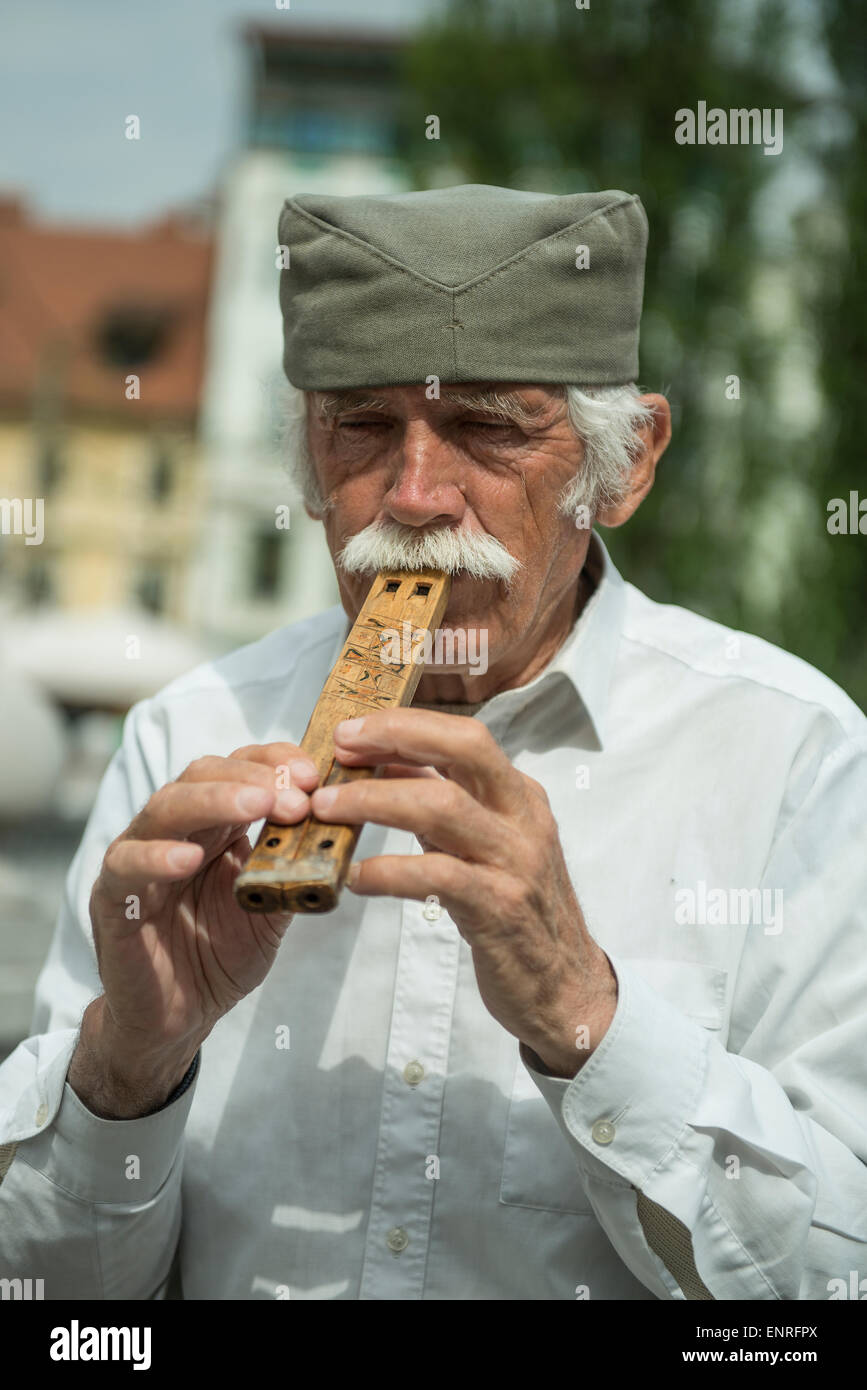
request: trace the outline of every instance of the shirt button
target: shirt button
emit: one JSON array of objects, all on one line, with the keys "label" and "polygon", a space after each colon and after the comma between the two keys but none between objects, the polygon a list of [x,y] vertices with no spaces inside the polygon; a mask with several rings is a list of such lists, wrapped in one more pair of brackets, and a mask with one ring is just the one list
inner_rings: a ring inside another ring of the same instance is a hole
[{"label": "shirt button", "polygon": [[599,1120],[592,1126],[591,1135],[595,1142],[602,1145],[606,1145],[612,1142],[616,1134],[615,1126],[610,1122],[606,1120]]},{"label": "shirt button", "polygon": [[43,1103],[39,1107],[36,1112],[35,1121],[37,1125],[42,1126],[45,1122],[47,1120],[49,1111],[47,1105]]},{"label": "shirt button", "polygon": [[417,1061],[411,1061],[404,1068],[403,1075],[406,1082],[411,1086],[415,1086],[419,1084],[424,1077],[425,1073],[423,1065]]},{"label": "shirt button", "polygon": [[422,914],[427,921],[438,921],[442,914],[442,908],[436,895],[432,895],[427,897],[425,904],[422,910]]},{"label": "shirt button", "polygon": [[406,1232],[403,1228],[396,1227],[391,1229],[387,1235],[386,1242],[390,1250],[397,1254],[401,1253],[407,1246],[409,1242],[409,1238]]}]

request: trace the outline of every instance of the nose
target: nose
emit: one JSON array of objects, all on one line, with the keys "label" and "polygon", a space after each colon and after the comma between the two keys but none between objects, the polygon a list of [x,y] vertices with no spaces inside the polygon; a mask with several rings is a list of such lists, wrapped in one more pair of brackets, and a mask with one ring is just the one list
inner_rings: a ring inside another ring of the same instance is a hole
[{"label": "nose", "polygon": [[396,455],[394,478],[382,504],[385,514],[400,523],[411,526],[444,525],[460,522],[466,509],[466,501],[454,478],[453,463],[448,445],[425,421],[415,420],[407,422],[401,446]]}]

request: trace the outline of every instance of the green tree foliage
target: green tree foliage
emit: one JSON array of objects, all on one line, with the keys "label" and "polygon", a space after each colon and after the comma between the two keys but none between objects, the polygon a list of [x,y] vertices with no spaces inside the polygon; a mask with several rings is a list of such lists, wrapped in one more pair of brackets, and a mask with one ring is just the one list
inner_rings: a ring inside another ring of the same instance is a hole
[{"label": "green tree foliage", "polygon": [[[404,73],[405,108],[401,152],[416,187],[468,181],[554,192],[617,188],[640,194],[651,222],[640,360],[644,389],[666,391],[672,406],[675,433],[655,488],[628,526],[604,536],[625,575],[660,601],[680,603],[736,628],[757,633],[815,663],[867,705],[867,657],[861,635],[867,567],[867,536],[828,534],[828,501],[858,488],[867,499],[861,456],[859,394],[865,378],[864,265],[867,189],[856,159],[864,137],[865,21],[848,1],[738,0],[720,7],[701,0],[591,0],[587,10],[561,0],[455,0],[407,51]],[[766,155],[761,145],[678,145],[675,112],[702,102],[711,107],[783,110],[784,145],[780,155]],[[425,117],[439,116],[440,140],[425,139]],[[739,378],[739,399],[726,381]]]}]

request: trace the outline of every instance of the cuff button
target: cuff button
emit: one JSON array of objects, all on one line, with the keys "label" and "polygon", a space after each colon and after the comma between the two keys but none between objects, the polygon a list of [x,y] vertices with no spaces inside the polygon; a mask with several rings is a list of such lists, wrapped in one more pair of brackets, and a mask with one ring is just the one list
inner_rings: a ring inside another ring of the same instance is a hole
[{"label": "cuff button", "polygon": [[606,1145],[612,1142],[616,1133],[615,1127],[610,1121],[604,1120],[600,1120],[594,1124],[591,1131],[591,1135],[594,1141],[601,1145]]}]

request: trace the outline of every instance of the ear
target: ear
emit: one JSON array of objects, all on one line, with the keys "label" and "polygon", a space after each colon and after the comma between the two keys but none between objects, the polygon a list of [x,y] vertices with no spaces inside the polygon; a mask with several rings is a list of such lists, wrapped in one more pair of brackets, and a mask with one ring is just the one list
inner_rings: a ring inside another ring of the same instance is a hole
[{"label": "ear", "polygon": [[650,424],[640,431],[641,447],[631,470],[627,492],[620,502],[611,506],[600,508],[595,517],[595,524],[613,528],[624,524],[633,514],[653,486],[657,462],[667,447],[671,437],[671,415],[669,403],[664,396],[657,394],[648,394],[641,397],[642,402],[653,409],[653,418]]},{"label": "ear", "polygon": [[310,519],[316,521],[321,521],[323,518],[323,514],[314,510],[306,503],[304,503],[304,509]]}]

